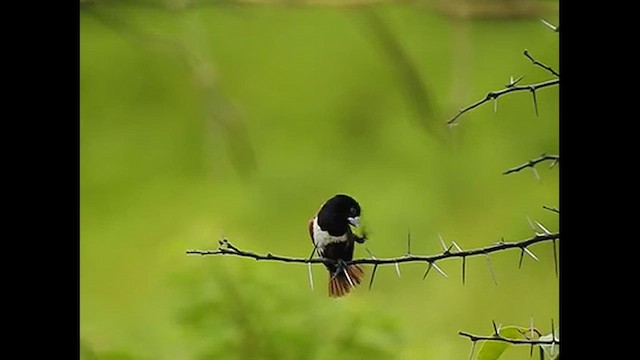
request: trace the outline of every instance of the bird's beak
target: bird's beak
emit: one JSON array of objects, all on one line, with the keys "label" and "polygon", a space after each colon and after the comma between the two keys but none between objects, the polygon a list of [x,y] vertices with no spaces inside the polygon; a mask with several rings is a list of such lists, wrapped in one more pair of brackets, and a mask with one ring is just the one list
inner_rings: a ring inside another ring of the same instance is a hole
[{"label": "bird's beak", "polygon": [[358,216],[354,217],[351,217],[347,218],[348,222],[355,227],[358,228],[360,224],[360,217]]}]

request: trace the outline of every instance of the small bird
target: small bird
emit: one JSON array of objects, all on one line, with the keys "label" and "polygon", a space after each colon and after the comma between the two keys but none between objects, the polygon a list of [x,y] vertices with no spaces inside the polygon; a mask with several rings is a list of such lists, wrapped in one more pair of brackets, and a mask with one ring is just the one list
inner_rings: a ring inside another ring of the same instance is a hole
[{"label": "small bird", "polygon": [[311,219],[308,224],[308,229],[314,248],[322,257],[330,259],[337,260],[337,264],[325,264],[329,272],[329,297],[340,297],[346,295],[350,290],[361,282],[364,272],[357,264],[346,265],[345,262],[352,260],[355,242],[364,243],[367,236],[360,237],[352,232],[349,225],[359,228],[361,209],[357,201],[348,195],[338,194],[326,201],[321,207],[316,216]]}]

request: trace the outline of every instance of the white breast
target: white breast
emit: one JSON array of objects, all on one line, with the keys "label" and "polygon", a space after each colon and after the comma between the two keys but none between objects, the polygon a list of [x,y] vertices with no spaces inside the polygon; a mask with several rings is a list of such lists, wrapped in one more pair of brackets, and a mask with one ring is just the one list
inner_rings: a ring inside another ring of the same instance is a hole
[{"label": "white breast", "polygon": [[327,231],[323,231],[318,224],[316,216],[313,223],[313,234],[314,242],[318,249],[323,249],[327,244],[332,243],[343,242],[347,241],[347,234],[340,236],[331,236]]}]

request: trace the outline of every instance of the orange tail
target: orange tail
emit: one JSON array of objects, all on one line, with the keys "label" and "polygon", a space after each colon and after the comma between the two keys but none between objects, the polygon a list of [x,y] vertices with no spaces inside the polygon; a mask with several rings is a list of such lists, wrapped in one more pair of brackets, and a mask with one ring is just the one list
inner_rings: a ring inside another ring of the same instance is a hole
[{"label": "orange tail", "polygon": [[[352,287],[357,286],[361,281],[364,275],[364,271],[356,264],[352,264],[343,269],[338,273],[330,274],[329,287],[329,296],[334,297],[341,297],[349,293]],[[345,270],[348,275],[349,276],[345,275]]]}]

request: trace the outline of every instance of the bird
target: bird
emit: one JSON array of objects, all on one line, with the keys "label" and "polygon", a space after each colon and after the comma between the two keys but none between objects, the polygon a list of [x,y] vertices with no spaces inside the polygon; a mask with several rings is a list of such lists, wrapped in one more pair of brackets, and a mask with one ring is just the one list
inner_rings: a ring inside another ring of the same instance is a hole
[{"label": "bird", "polygon": [[358,202],[349,195],[338,194],[325,201],[318,212],[308,223],[308,229],[314,249],[311,255],[311,258],[316,250],[321,257],[329,259],[336,260],[336,263],[329,264],[325,262],[325,266],[329,272],[328,292],[330,297],[341,297],[347,294],[360,283],[364,275],[364,271],[356,264],[346,265],[346,261],[352,261],[355,243],[364,243],[367,235],[359,236],[353,233],[350,226],[359,227],[360,223],[361,208]]}]

